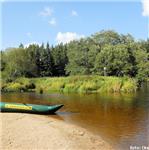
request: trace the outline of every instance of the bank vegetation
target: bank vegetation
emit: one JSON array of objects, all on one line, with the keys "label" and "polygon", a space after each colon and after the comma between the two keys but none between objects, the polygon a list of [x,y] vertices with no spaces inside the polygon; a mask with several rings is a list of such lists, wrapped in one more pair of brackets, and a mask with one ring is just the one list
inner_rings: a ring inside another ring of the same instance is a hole
[{"label": "bank vegetation", "polygon": [[[76,91],[74,92],[89,91],[95,92],[104,91],[135,91],[138,85],[149,78],[149,40],[137,40],[133,38],[130,34],[124,35],[111,30],[105,31],[103,30],[92,35],[81,39],[72,41],[66,44],[60,44],[53,46],[48,43],[40,45],[36,44],[32,44],[26,47],[22,44],[17,48],[8,48],[1,52],[1,68],[0,66],[2,81],[2,91],[13,91],[13,89],[20,90],[24,91],[30,89],[34,89],[38,91],[49,91],[53,90],[60,91]],[[33,84],[26,84],[22,83],[22,78],[26,82],[33,82]]]}]

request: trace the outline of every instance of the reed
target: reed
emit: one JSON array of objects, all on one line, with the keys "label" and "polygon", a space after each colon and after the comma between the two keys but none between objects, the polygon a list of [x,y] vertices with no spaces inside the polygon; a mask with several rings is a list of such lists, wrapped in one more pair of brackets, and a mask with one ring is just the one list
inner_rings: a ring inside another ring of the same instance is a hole
[{"label": "reed", "polygon": [[131,78],[125,77],[106,77],[94,75],[90,76],[79,76],[59,77],[55,77],[49,78],[51,77],[37,78],[21,78],[17,79],[13,82],[9,83],[6,83],[5,86],[2,87],[2,91],[21,91],[19,90],[27,91],[34,90],[35,92],[42,93],[58,92],[62,92],[67,93],[65,92],[71,93],[69,92],[84,93],[98,93],[102,92],[115,93],[126,92],[124,93],[135,92],[137,89],[137,84],[136,80]]}]

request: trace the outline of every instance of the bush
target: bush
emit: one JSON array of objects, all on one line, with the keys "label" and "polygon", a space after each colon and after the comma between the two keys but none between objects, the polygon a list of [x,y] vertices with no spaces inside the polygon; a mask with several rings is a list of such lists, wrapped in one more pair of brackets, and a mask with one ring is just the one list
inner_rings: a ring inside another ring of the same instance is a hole
[{"label": "bush", "polygon": [[27,91],[27,90],[25,86],[20,84],[21,83],[12,83],[14,82],[8,84],[4,86],[3,86],[2,90],[6,92],[20,92]]},{"label": "bush", "polygon": [[77,92],[77,88],[78,88],[76,84],[74,83],[69,83],[67,84],[66,84],[63,90],[63,92]]},{"label": "bush", "polygon": [[15,82],[20,84],[26,87],[26,89],[29,89],[27,90],[31,89],[35,89],[36,87],[32,80],[27,78],[19,78],[15,80]]},{"label": "bush", "polygon": [[133,79],[126,77],[121,78],[117,77],[111,77],[91,76],[69,76],[71,77],[67,77],[47,78],[34,78],[30,79],[26,78],[21,78],[17,79],[13,82],[9,83],[4,83],[2,86],[2,91],[7,91],[5,92],[14,91],[25,91],[36,90],[34,91],[42,94],[43,93],[49,93],[54,91],[61,92],[72,92],[87,93],[91,93],[110,92],[108,93],[115,92],[119,93],[122,92],[135,92],[137,88],[137,81],[134,79]]},{"label": "bush", "polygon": [[89,92],[96,91],[97,90],[97,86],[96,83],[91,81],[86,81],[88,82],[85,82],[80,86],[79,91],[82,92],[80,91],[85,92]]},{"label": "bush", "polygon": [[132,92],[136,92],[137,88],[137,83],[134,79],[130,79],[128,80],[123,83],[122,89],[121,87],[121,92],[128,92],[126,93]]}]

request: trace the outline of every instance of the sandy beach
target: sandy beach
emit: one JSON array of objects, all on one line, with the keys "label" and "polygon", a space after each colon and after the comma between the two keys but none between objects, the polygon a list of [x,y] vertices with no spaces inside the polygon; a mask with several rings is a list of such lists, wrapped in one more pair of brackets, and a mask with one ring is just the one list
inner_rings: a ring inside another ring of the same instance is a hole
[{"label": "sandy beach", "polygon": [[112,150],[112,147],[98,136],[93,134],[82,128],[72,124],[69,124],[61,120],[56,119],[48,116],[40,115],[12,113],[0,113],[1,124],[0,137],[1,138],[0,149],[7,150],[94,150]]}]

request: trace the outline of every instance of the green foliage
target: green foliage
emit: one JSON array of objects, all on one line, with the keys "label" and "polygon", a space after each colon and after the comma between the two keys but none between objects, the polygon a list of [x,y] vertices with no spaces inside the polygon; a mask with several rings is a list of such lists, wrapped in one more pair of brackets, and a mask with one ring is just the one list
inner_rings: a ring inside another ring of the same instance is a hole
[{"label": "green foliage", "polygon": [[99,75],[104,75],[104,67],[106,67],[107,76],[108,75],[114,75],[119,76],[128,75],[129,73],[133,68],[132,64],[128,62],[129,58],[129,54],[127,48],[127,46],[123,44],[118,44],[120,45],[105,45],[105,46],[97,56],[96,58],[95,65],[95,69]]},{"label": "green foliage", "polygon": [[12,82],[8,84],[7,84],[2,87],[2,91],[7,92],[17,92],[26,91],[26,90],[25,86],[19,83]]},{"label": "green foliage", "polygon": [[133,80],[125,80],[127,81],[123,82],[123,87],[122,85],[121,91],[124,92],[128,93],[133,92],[137,90],[137,81],[132,79]]},{"label": "green foliage", "polygon": [[56,82],[52,82],[52,83],[49,90],[54,91],[52,90],[56,91],[60,91],[63,87],[64,89],[64,84],[65,86],[64,82],[60,81],[62,82],[58,81],[54,81]]},{"label": "green foliage", "polygon": [[[79,41],[73,41],[68,44],[68,53],[67,51],[68,59],[69,63],[66,66],[66,70],[68,74],[73,75],[88,75],[92,74],[112,76],[126,76],[142,78],[149,76],[148,73],[148,64],[149,60],[147,43],[144,42],[146,41],[140,42],[135,42],[134,38],[130,35],[121,35],[116,32],[112,31],[103,31],[96,33],[89,38],[83,39]],[[144,54],[147,59],[147,63],[142,63],[137,59],[138,55],[142,55],[141,54],[142,49],[144,49]],[[136,55],[136,52],[140,53]]]},{"label": "green foliage", "polygon": [[108,77],[106,81],[105,79],[103,86],[100,86],[102,87],[98,90],[101,92],[106,92],[104,91],[111,92],[120,92],[123,84],[123,82],[122,78],[110,77]]},{"label": "green foliage", "polygon": [[14,81],[17,83],[21,83],[20,84],[25,86],[26,89],[35,89],[36,86],[35,85],[33,81],[31,80],[33,79],[25,78],[21,77],[23,78],[18,78]]},{"label": "green foliage", "polygon": [[95,76],[74,76],[66,77],[46,78],[31,78],[33,79],[25,78],[19,78],[13,82],[9,83],[6,83],[2,85],[2,91],[6,92],[15,91],[26,91],[35,90],[35,92],[40,93],[49,93],[54,91],[55,92],[67,92],[86,93],[101,93],[99,92],[113,93],[118,92],[116,93],[125,92],[135,92],[137,88],[137,84],[136,80],[129,78],[124,78],[126,77],[121,78],[117,77],[107,77],[97,76],[93,75]]},{"label": "green foliage", "polygon": [[89,38],[85,39],[81,39],[80,41],[74,41],[68,44],[68,50],[67,54],[69,59],[69,62],[67,66],[66,65],[66,70],[68,74],[73,75],[88,75],[93,73],[94,65],[95,58],[98,52],[99,47],[97,45],[93,45],[93,41]]},{"label": "green foliage", "polygon": [[60,44],[54,47],[52,47],[51,54],[52,52],[53,64],[53,76],[64,76],[66,75],[65,68],[65,67],[68,62],[67,52],[67,48],[66,45]]},{"label": "green foliage", "polygon": [[0,63],[1,61],[0,66],[0,71],[4,71],[6,64],[5,57],[5,53],[1,51],[0,58]]},{"label": "green foliage", "polygon": [[95,91],[96,92],[98,88],[97,89],[98,84],[95,84],[97,83],[90,81],[86,81],[88,82],[84,82],[80,85],[79,90],[81,92],[87,92],[85,93],[90,92],[94,92]]},{"label": "green foliage", "polygon": [[[122,76],[137,77],[139,83],[145,80],[149,77],[149,38],[145,41],[136,41],[130,34],[126,35],[120,34],[116,32],[111,30],[105,31],[103,30],[92,35],[88,37],[65,44],[59,44],[55,46],[50,46],[48,42],[45,47],[44,43],[41,46],[34,44],[29,45],[28,47],[24,47],[23,44],[20,44],[19,48],[12,48],[1,52],[1,69],[2,77],[5,82],[10,82],[14,81],[18,77],[54,77],[74,75],[96,75],[117,76],[124,77]],[[94,88],[94,83],[85,83],[80,90],[84,89],[88,90]],[[73,86],[75,85],[71,84],[64,88],[67,91],[71,86],[74,91],[79,88]],[[55,83],[54,87],[59,86]],[[120,88],[116,88],[112,90],[116,90]]]},{"label": "green foliage", "polygon": [[27,78],[29,74],[32,74],[32,76],[34,71],[35,65],[32,58],[28,55],[28,51],[26,49],[18,48],[16,50],[16,48],[5,52],[5,60],[4,60],[6,65],[5,66],[4,70],[2,71],[6,72],[3,74],[7,74],[5,76],[7,75],[10,79],[15,79],[17,77],[26,76]]},{"label": "green foliage", "polygon": [[27,78],[17,78],[15,81],[6,83],[7,82],[3,82],[1,86],[1,91],[4,92],[20,92],[31,91],[36,88],[36,87],[32,80]]},{"label": "green foliage", "polygon": [[108,44],[112,45],[116,45],[120,43],[121,39],[119,34],[116,32],[112,30],[105,31],[103,30],[100,32],[98,32],[93,35],[92,34],[92,38],[96,44],[100,45],[100,47],[104,47],[103,46]]}]

